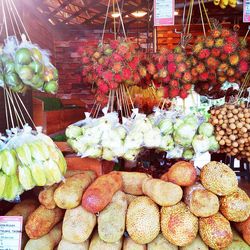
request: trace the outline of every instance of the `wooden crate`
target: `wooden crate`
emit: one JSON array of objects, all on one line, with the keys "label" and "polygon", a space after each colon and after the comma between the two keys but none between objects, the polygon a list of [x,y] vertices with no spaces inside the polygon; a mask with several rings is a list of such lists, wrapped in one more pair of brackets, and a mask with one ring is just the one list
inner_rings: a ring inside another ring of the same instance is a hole
[{"label": "wooden crate", "polygon": [[98,176],[105,174],[106,174],[112,171],[114,166],[114,162],[112,162],[104,160],[100,160],[86,157],[87,158],[81,158],[75,155],[72,150],[68,145],[66,142],[56,142],[56,144],[63,153],[67,162],[68,169],[73,170],[91,170],[95,171]]}]

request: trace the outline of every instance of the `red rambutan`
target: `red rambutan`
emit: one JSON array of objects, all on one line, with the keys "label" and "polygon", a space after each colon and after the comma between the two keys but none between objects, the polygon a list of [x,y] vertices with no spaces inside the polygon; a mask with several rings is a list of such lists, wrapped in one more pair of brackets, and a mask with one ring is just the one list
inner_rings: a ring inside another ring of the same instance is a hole
[{"label": "red rambutan", "polygon": [[220,58],[222,61],[226,61],[228,57],[228,55],[224,53],[223,52],[220,56]]},{"label": "red rambutan", "polygon": [[103,79],[107,82],[108,82],[112,81],[113,77],[113,73],[112,72],[108,70],[109,71],[104,71],[102,74]]},{"label": "red rambutan", "polygon": [[166,77],[162,79],[163,83],[168,83],[170,80],[170,76],[168,74]]},{"label": "red rambutan", "polygon": [[133,74],[133,79],[135,83],[136,83],[140,82],[140,78],[141,79],[139,74],[137,72]]},{"label": "red rambutan", "polygon": [[221,63],[218,68],[218,72],[222,71],[220,72],[226,72],[228,69],[229,65],[226,63]]},{"label": "red rambutan", "polygon": [[225,43],[223,38],[217,38],[215,41],[215,47],[219,48],[223,47]]},{"label": "red rambutan", "polygon": [[202,49],[199,53],[198,57],[200,58],[198,59],[204,59],[209,57],[210,55],[210,50],[208,49]]},{"label": "red rambutan", "polygon": [[123,60],[122,56],[116,53],[113,53],[112,58],[115,62],[121,62]]},{"label": "red rambutan", "polygon": [[200,74],[204,72],[205,70],[206,69],[204,64],[203,63],[199,63],[196,67],[196,71]]},{"label": "red rambutan", "polygon": [[154,64],[153,63],[149,63],[147,66],[147,71],[148,69],[149,74],[154,75],[156,72],[156,68]]},{"label": "red rambutan", "polygon": [[164,64],[166,60],[165,56],[164,55],[160,55],[157,59],[158,63],[160,64]]},{"label": "red rambutan", "polygon": [[198,73],[196,69],[197,68],[192,68],[191,71],[192,76],[194,77],[198,75]]},{"label": "red rambutan", "polygon": [[235,83],[236,82],[236,78],[234,77],[229,77],[228,80],[228,82]]},{"label": "red rambutan", "polygon": [[110,42],[110,46],[113,50],[117,49],[118,45],[119,45],[119,41],[117,40],[110,40],[109,44]]},{"label": "red rambutan", "polygon": [[175,63],[174,62],[170,62],[167,66],[167,69],[170,74],[172,74],[176,71],[177,67]]},{"label": "red rambutan", "polygon": [[101,93],[105,94],[108,93],[109,89],[108,85],[104,83],[99,85],[98,84],[98,89]]},{"label": "red rambutan", "polygon": [[166,58],[168,62],[174,62],[175,58],[175,57],[174,53],[171,52],[167,54]]},{"label": "red rambutan", "polygon": [[164,98],[168,98],[169,96],[169,89],[166,85],[166,87],[164,87]]},{"label": "red rambutan", "polygon": [[183,62],[185,58],[183,54],[176,54],[175,62],[178,63]]},{"label": "red rambutan", "polygon": [[103,66],[102,65],[98,65],[95,69],[98,75],[102,75],[103,73]]},{"label": "red rambutan", "polygon": [[192,57],[191,60],[193,66],[196,66],[198,62],[198,60],[196,58]]},{"label": "red rambutan", "polygon": [[90,58],[85,56],[82,58],[82,63],[85,64],[89,64],[90,62]]},{"label": "red rambutan", "polygon": [[172,80],[169,82],[169,86],[171,86],[171,88],[178,88],[179,86],[179,82],[176,80]]},{"label": "red rambutan", "polygon": [[186,83],[183,85],[183,89],[185,89],[187,91],[191,89],[192,88],[192,84]]},{"label": "red rambutan", "polygon": [[204,72],[199,75],[199,80],[202,81],[207,81],[209,76],[208,72]]},{"label": "red rambutan", "polygon": [[241,49],[239,52],[240,57],[241,59],[245,59],[249,60],[250,56],[249,50],[247,49]]},{"label": "red rambutan", "polygon": [[124,68],[122,71],[122,76],[124,80],[129,80],[131,78],[131,74],[132,74],[130,69],[128,68]]},{"label": "red rambutan", "polygon": [[191,82],[192,81],[192,77],[191,73],[187,71],[187,72],[184,73],[182,80],[187,83]]},{"label": "red rambutan", "polygon": [[132,53],[131,52],[127,52],[124,56],[125,60],[129,61],[130,62],[133,58]]},{"label": "red rambutan", "polygon": [[165,69],[161,69],[158,74],[159,74],[159,77],[162,78],[163,78],[167,77],[168,73]]},{"label": "red rambutan", "polygon": [[219,63],[219,61],[213,57],[209,57],[206,62],[208,67],[211,69],[216,69],[218,67]]},{"label": "red rambutan", "polygon": [[118,87],[118,83],[113,81],[111,83],[110,81],[108,85],[111,90],[117,89]]},{"label": "red rambutan", "polygon": [[179,65],[178,63],[177,70],[182,73],[186,71],[186,67],[187,68],[185,63],[180,63]]},{"label": "red rambutan", "polygon": [[224,39],[226,39],[226,43],[233,44],[234,46],[238,46],[239,44],[239,40],[237,36],[235,35],[231,35],[233,36],[230,36],[226,38]]},{"label": "red rambutan", "polygon": [[203,43],[199,43],[195,44],[195,45],[193,50],[195,54],[198,54],[203,48]]},{"label": "red rambutan", "polygon": [[226,81],[227,77],[223,76],[219,76],[218,79],[218,80],[220,83],[224,83]]},{"label": "red rambutan", "polygon": [[164,67],[163,64],[159,63],[158,63],[157,62],[156,67],[158,70],[164,69],[162,68]]},{"label": "red rambutan", "polygon": [[121,55],[125,55],[129,50],[128,44],[126,43],[123,43],[119,44],[119,45],[117,49],[118,53]]},{"label": "red rambutan", "polygon": [[221,52],[220,53],[220,49],[216,48],[212,48],[211,52],[212,56],[217,57],[219,57]]},{"label": "red rambutan", "polygon": [[188,94],[188,93],[185,89],[181,89],[179,93],[180,98],[184,99],[187,98]]},{"label": "red rambutan", "polygon": [[238,54],[233,54],[229,56],[229,60],[230,64],[234,66],[238,64],[239,62],[239,58]]},{"label": "red rambutan", "polygon": [[229,67],[226,73],[228,77],[229,76],[233,76],[235,73],[234,69],[230,67]]},{"label": "red rambutan", "polygon": [[121,71],[122,67],[121,63],[120,62],[116,62],[116,64],[115,62],[112,68],[115,73],[119,73]]},{"label": "red rambutan", "polygon": [[221,31],[221,36],[224,37],[229,37],[231,35],[231,31],[225,28],[224,27]]},{"label": "red rambutan", "polygon": [[221,36],[221,31],[217,29],[212,29],[210,32],[212,37],[215,38],[217,38]]},{"label": "red rambutan", "polygon": [[122,78],[120,74],[115,74],[114,77],[114,81],[119,83],[122,82]]},{"label": "red rambutan", "polygon": [[177,97],[179,94],[179,89],[177,88],[173,88],[169,90],[169,97],[172,98]]},{"label": "red rambutan", "polygon": [[235,51],[236,47],[232,44],[225,44],[223,47],[223,49],[224,53],[229,54],[233,53]]},{"label": "red rambutan", "polygon": [[173,75],[174,78],[176,79],[180,79],[182,77],[182,73],[178,71],[176,71]]},{"label": "red rambutan", "polygon": [[146,76],[147,72],[147,71],[146,67],[142,66],[140,66],[139,69],[139,73],[142,78]]},{"label": "red rambutan", "polygon": [[239,63],[239,67],[238,65],[239,69],[239,71],[242,73],[246,73],[249,69],[249,65],[247,61],[243,60],[242,59]]},{"label": "red rambutan", "polygon": [[199,86],[201,86],[202,90],[207,91],[209,90],[210,86],[210,84],[208,83],[203,83]]},{"label": "red rambutan", "polygon": [[215,42],[213,38],[209,37],[208,36],[205,40],[205,46],[209,48],[212,48],[213,47]]}]

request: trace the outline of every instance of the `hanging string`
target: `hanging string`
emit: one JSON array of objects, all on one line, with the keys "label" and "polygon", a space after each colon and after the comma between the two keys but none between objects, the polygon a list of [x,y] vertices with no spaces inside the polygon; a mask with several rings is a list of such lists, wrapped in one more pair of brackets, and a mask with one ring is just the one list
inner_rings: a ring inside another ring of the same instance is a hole
[{"label": "hanging string", "polygon": [[16,37],[17,37],[16,31],[14,25],[12,18],[11,12],[10,9],[10,5],[9,1],[6,1],[7,5],[7,9],[10,19],[12,27],[13,32]]},{"label": "hanging string", "polygon": [[204,10],[204,12],[206,16],[208,24],[210,28],[211,30],[212,28],[209,17],[208,16],[206,8],[204,2],[204,0],[201,0],[202,5]]},{"label": "hanging string", "polygon": [[124,24],[121,11],[117,0],[116,1],[117,7],[120,19],[123,31],[125,40],[127,40],[127,37]]},{"label": "hanging string", "polygon": [[13,18],[15,22],[15,24],[17,28],[18,32],[21,38],[22,34],[22,33],[20,29],[19,24],[16,18],[16,15],[15,15],[12,7],[10,3],[9,2],[10,8],[10,10],[13,16]]},{"label": "hanging string", "polygon": [[5,111],[6,121],[7,129],[10,129],[9,124],[8,112],[7,107],[7,98],[6,94],[6,90],[5,86],[3,90],[4,96],[4,101]]},{"label": "hanging string", "polygon": [[112,1],[113,5],[113,13],[114,27],[114,39],[117,40],[116,28],[116,24],[115,9],[115,1],[114,3],[115,0]]},{"label": "hanging string", "polygon": [[2,2],[2,12],[4,21],[5,31],[7,38],[9,37],[8,28],[8,26],[6,17],[6,13],[4,5],[4,0],[2,0],[1,4]]},{"label": "hanging string", "polygon": [[29,41],[31,41],[30,37],[22,20],[20,16],[14,3],[13,0],[8,0],[11,2],[15,12],[19,20],[19,22],[20,22],[27,37]]},{"label": "hanging string", "polygon": [[110,0],[109,0],[106,13],[104,25],[102,35],[101,42],[103,45],[104,36],[107,22],[109,9],[110,7]]},{"label": "hanging string", "polygon": [[249,33],[250,29],[249,27],[244,37],[243,41],[247,41],[246,40]]},{"label": "hanging string", "polygon": [[205,38],[206,36],[206,32],[203,18],[203,13],[201,7],[200,0],[198,0],[198,3],[200,12],[202,25],[204,36]]},{"label": "hanging string", "polygon": [[36,126],[28,111],[23,102],[18,93],[13,93],[16,94],[17,97],[22,106],[25,111],[25,112],[32,123],[35,129],[36,127]]}]

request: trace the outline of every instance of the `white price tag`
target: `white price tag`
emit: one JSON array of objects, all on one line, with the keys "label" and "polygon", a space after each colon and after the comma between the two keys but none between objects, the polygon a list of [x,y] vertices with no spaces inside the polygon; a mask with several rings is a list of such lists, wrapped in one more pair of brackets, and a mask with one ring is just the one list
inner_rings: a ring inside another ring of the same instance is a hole
[{"label": "white price tag", "polygon": [[21,216],[0,216],[0,250],[21,250],[22,231],[23,217]]}]

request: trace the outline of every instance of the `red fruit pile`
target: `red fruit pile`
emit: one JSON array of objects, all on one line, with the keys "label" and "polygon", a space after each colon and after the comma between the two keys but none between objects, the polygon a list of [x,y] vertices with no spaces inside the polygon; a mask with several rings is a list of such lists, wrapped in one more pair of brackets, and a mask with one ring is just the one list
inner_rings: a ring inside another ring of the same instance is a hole
[{"label": "red fruit pile", "polygon": [[200,94],[210,95],[212,93],[216,94],[217,91],[221,86],[226,81],[240,84],[249,68],[249,59],[250,55],[248,50],[243,43],[240,42],[238,35],[234,32],[224,28],[217,28],[210,31],[210,35],[206,37],[198,37],[193,48],[193,56],[191,59],[192,67],[192,71],[191,71],[193,83],[195,83],[195,90]]},{"label": "red fruit pile", "polygon": [[174,50],[170,50],[163,48],[158,54],[154,55],[153,60],[154,63],[151,63],[147,65],[148,70],[152,71],[153,75],[154,82],[159,83],[164,87],[164,98],[173,98],[178,96],[184,99],[188,96],[188,93],[192,86],[191,63],[187,58],[185,50],[181,46],[177,46]]},{"label": "red fruit pile", "polygon": [[111,40],[107,43],[94,49],[92,48],[87,49],[83,52],[82,57],[83,68],[82,73],[83,77],[89,82],[95,83],[97,88],[97,94],[103,95],[107,94],[110,90],[114,90],[118,88],[119,84],[123,83],[129,85],[138,83],[140,80],[139,74],[137,70],[140,59],[137,53],[138,45],[134,43],[129,41],[119,40]]}]

